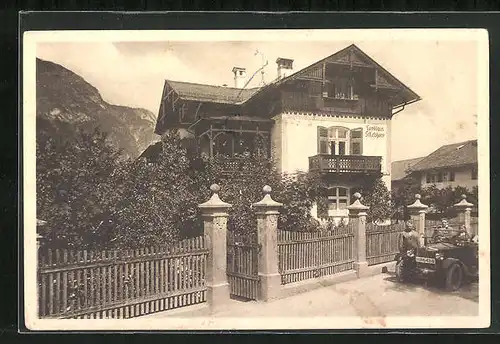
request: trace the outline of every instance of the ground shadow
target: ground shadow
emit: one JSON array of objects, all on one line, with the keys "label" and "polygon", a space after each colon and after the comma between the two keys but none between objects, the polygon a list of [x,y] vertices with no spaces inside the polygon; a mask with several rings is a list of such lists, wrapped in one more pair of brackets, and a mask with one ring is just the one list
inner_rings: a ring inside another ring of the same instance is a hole
[{"label": "ground shadow", "polygon": [[392,282],[391,286],[386,288],[394,291],[403,292],[409,292],[414,291],[418,289],[424,289],[430,292],[440,295],[451,295],[456,296],[478,303],[479,299],[478,282],[475,280],[469,282],[465,282],[463,286],[458,290],[454,292],[449,292],[443,289],[437,282],[433,281],[428,281],[422,280],[414,281],[406,283],[402,283],[398,282],[393,272],[388,272],[387,277],[383,277],[385,281]]}]

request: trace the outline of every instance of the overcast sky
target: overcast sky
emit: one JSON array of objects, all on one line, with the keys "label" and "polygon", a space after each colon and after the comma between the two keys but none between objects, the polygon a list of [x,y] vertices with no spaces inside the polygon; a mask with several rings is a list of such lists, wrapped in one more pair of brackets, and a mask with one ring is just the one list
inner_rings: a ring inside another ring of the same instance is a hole
[{"label": "overcast sky", "polygon": [[[424,99],[411,105],[394,117],[392,142],[393,160],[410,158],[427,155],[443,144],[477,138],[476,118],[477,110],[477,43],[473,41],[446,41],[432,39],[416,41],[387,40],[383,41],[275,42],[155,42],[38,43],[37,57],[60,64],[78,74],[98,89],[106,101],[113,104],[146,108],[157,115],[164,79],[233,86],[233,66],[246,67],[249,77],[263,64],[263,56],[254,54],[258,49],[268,62],[265,72],[265,80],[269,82],[276,77],[276,57],[282,57],[294,59],[294,70],[299,70],[351,44],[355,44]],[[259,73],[249,86],[256,86],[261,80]]]}]

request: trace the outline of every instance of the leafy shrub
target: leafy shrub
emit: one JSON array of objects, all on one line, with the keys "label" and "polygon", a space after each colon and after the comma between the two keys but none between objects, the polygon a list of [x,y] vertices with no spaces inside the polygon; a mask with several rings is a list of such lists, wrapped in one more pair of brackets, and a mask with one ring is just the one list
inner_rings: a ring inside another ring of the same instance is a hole
[{"label": "leafy shrub", "polygon": [[120,151],[116,150],[109,142],[106,134],[96,130],[90,133],[79,130],[70,138],[52,135],[45,131],[39,131],[37,136],[36,159],[37,218],[47,223],[39,229],[48,244],[56,247],[75,246],[79,247],[98,246],[112,240],[109,223],[110,215],[117,211],[116,205],[122,198],[124,190],[125,163],[121,158]]}]

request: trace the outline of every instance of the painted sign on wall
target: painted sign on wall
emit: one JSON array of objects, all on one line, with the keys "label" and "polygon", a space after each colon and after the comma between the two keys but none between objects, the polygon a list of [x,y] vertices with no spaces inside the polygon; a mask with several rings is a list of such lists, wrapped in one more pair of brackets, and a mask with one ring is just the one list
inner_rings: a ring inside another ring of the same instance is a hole
[{"label": "painted sign on wall", "polygon": [[365,136],[365,137],[376,138],[381,138],[385,137],[385,129],[383,126],[377,125],[369,125],[366,127]]}]

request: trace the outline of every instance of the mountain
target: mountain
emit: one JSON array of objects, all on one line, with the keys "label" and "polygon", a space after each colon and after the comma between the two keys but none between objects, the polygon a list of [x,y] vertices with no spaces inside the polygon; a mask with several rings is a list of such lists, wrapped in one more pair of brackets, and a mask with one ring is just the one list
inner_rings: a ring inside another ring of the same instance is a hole
[{"label": "mountain", "polygon": [[75,126],[91,130],[97,127],[102,131],[107,132],[112,143],[123,150],[129,157],[137,157],[153,142],[159,138],[154,132],[156,117],[151,111],[145,109],[122,106],[110,104],[103,100],[98,90],[80,76],[56,63],[37,59],[36,76],[37,123],[42,123],[36,130],[49,130],[52,134],[63,135],[72,135],[71,128]]}]

